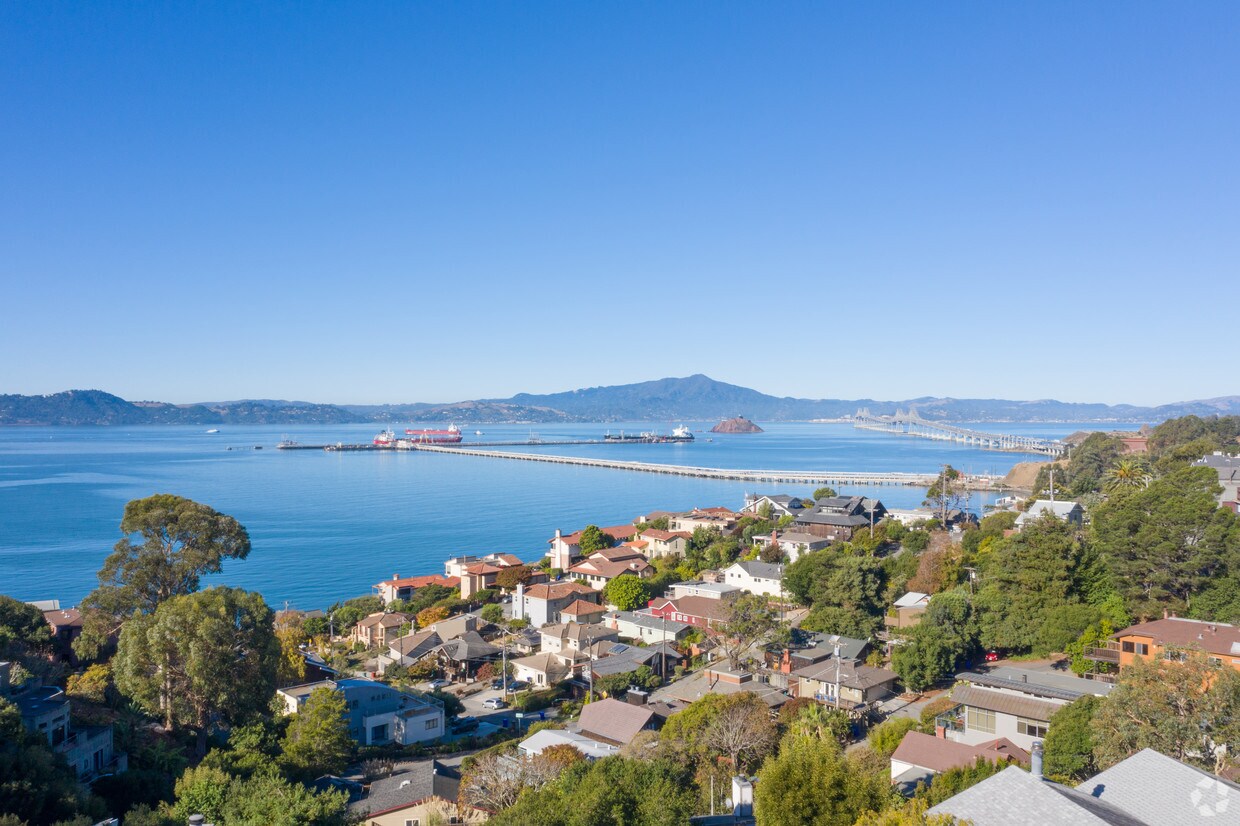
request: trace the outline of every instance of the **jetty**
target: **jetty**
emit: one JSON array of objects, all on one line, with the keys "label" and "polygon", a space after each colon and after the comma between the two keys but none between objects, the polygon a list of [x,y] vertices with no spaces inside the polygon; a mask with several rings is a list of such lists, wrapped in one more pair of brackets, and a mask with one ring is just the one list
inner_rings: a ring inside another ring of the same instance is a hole
[{"label": "jetty", "polygon": [[[287,441],[279,443],[276,447],[281,450],[307,450],[355,452],[362,451],[406,451],[425,446],[438,446],[436,445],[423,445],[412,440],[400,439],[399,442],[408,444],[380,445],[364,443],[305,444]],[[618,440],[587,439],[567,440],[543,440],[535,438],[521,440],[472,442],[465,445],[470,448],[480,447],[521,446],[564,446],[587,445],[640,444],[656,444],[660,442],[644,442],[637,440],[622,441]]]},{"label": "jetty", "polygon": [[1058,458],[1068,448],[1063,442],[1037,437],[989,433],[921,418],[914,409],[907,412],[898,411],[893,415],[874,415],[867,409],[861,409],[853,418],[854,428],[943,441],[951,441],[989,450],[1038,454]]},{"label": "jetty", "polygon": [[[822,471],[724,469],[716,468],[660,464],[643,462],[525,453],[434,445],[415,445],[412,449],[423,452],[559,464],[733,481],[825,485],[894,486],[929,487],[939,477],[936,473]],[[964,477],[964,481],[972,490],[994,490],[1002,488],[1003,476],[971,473]]]}]

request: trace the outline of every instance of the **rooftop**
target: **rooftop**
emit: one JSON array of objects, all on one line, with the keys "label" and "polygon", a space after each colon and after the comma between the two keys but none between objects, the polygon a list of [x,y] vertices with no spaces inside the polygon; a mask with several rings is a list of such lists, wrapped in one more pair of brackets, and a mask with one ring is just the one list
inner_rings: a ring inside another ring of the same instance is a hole
[{"label": "rooftop", "polygon": [[1112,635],[1117,639],[1126,636],[1143,636],[1151,638],[1158,645],[1198,649],[1209,653],[1240,656],[1240,627],[1234,625],[1171,617],[1131,626]]},{"label": "rooftop", "polygon": [[644,706],[635,705],[610,698],[586,704],[582,707],[579,726],[582,733],[616,744],[628,744],[636,734],[651,724],[655,714],[652,710]]}]

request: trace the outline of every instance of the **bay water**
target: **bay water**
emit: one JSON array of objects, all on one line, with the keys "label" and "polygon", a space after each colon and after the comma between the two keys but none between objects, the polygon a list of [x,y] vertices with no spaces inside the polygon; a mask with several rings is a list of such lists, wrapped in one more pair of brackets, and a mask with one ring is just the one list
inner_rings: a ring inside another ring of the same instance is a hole
[{"label": "bay water", "polygon": [[[72,606],[95,586],[97,570],[120,536],[119,524],[126,501],[156,493],[173,493],[202,502],[238,519],[249,531],[254,549],[245,561],[231,561],[205,584],[227,584],[260,591],[273,606],[324,607],[336,600],[369,593],[373,584],[390,577],[442,572],[442,561],[453,555],[511,552],[528,561],[538,560],[557,528],[569,533],[588,524],[621,525],[648,511],[717,506],[739,509],[747,492],[810,494],[801,487],[691,478],[597,468],[416,452],[340,452],[275,450],[284,437],[308,444],[369,443],[379,428],[374,425],[277,425],[273,426],[222,426],[218,435],[190,426],[0,428],[0,592],[21,600],[53,599]],[[696,433],[695,443],[509,447],[505,450],[720,468],[936,472],[945,462],[968,472],[1004,473],[1016,462],[1042,458],[852,428],[848,423],[763,423],[763,434],[709,434],[711,423],[685,422]],[[670,431],[677,422],[656,426],[648,423],[485,425],[467,428],[465,441],[599,439],[606,432]],[[878,497],[889,507],[916,507],[924,497],[924,488],[844,487],[840,492]],[[1039,423],[977,426],[988,431],[1055,438],[1098,425]]]}]

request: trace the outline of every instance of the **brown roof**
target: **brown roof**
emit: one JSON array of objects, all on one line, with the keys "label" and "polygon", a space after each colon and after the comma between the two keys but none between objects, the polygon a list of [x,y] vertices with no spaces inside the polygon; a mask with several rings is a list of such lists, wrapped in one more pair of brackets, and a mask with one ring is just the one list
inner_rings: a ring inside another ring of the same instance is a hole
[{"label": "brown roof", "polygon": [[639,575],[652,567],[644,558],[613,560],[592,558],[566,569],[571,573],[577,573],[601,576],[609,579],[628,574]]},{"label": "brown roof", "polygon": [[476,563],[463,569],[465,573],[476,575],[497,574],[504,569],[485,563]]},{"label": "brown roof", "polygon": [[358,627],[370,627],[381,626],[386,628],[397,627],[411,621],[410,615],[398,612],[380,612],[370,615],[357,622]]},{"label": "brown roof", "polygon": [[979,756],[988,761],[995,761],[1010,757],[1023,764],[1029,764],[1029,754],[1005,738],[1001,738],[976,745],[969,745],[911,730],[905,736],[890,759],[938,772],[942,772],[955,768],[973,766]]},{"label": "brown roof", "polygon": [[644,559],[644,556],[635,550],[632,545],[623,545],[615,548],[603,549],[592,554],[587,558],[592,560],[596,558],[600,558],[611,561],[626,560],[630,559],[639,560]]},{"label": "brown roof", "polygon": [[619,745],[628,744],[636,734],[648,726],[655,715],[652,710],[644,706],[633,705],[613,698],[609,698],[595,702],[586,704],[581,711],[579,725],[582,734]]},{"label": "brown roof", "polygon": [[69,609],[45,611],[43,614],[45,619],[53,628],[78,627],[82,626],[82,618],[79,610],[75,608]]},{"label": "brown roof", "polygon": [[431,584],[435,584],[453,588],[460,585],[460,577],[448,577],[441,575],[427,575],[405,578],[394,577],[393,579],[380,582],[379,586],[387,586],[401,588],[406,587],[419,588]]},{"label": "brown roof", "polygon": [[507,554],[499,554],[495,556],[496,560],[504,563],[508,566],[515,566],[524,564],[521,559],[514,554],[509,553]]},{"label": "brown roof", "polygon": [[665,542],[669,541],[675,538],[687,539],[691,538],[691,534],[682,531],[674,532],[658,529],[649,529],[640,534],[644,538],[649,538]]},{"label": "brown roof", "polygon": [[[846,687],[863,690],[897,679],[898,675],[893,671],[883,668],[874,667],[842,658],[839,662],[840,684]],[[792,675],[816,681],[834,683],[836,675],[836,661],[833,657],[795,670]]]},{"label": "brown roof", "polygon": [[585,615],[601,613],[605,610],[601,605],[583,600],[578,599],[560,611],[561,614],[576,615]]},{"label": "brown roof", "polygon": [[1240,657],[1240,627],[1233,625],[1172,617],[1139,624],[1122,630],[1113,635],[1116,639],[1132,636],[1150,637],[1158,645],[1197,649],[1214,654]]},{"label": "brown roof", "polygon": [[[630,539],[636,532],[636,527],[632,525],[601,527],[600,531],[610,536],[614,540],[620,541]],[[584,529],[559,537],[563,542],[570,545],[578,545]],[[551,543],[555,541],[554,537],[547,542]]]},{"label": "brown roof", "polygon": [[576,594],[581,594],[582,598],[591,601],[599,597],[597,591],[575,580],[541,584],[528,587],[523,591],[526,597],[543,600],[558,599]]},{"label": "brown roof", "polygon": [[1058,704],[968,685],[961,685],[954,689],[951,696],[955,702],[973,707],[1045,722],[1063,706]]},{"label": "brown roof", "polygon": [[728,620],[730,602],[726,600],[714,599],[706,597],[687,596],[674,600],[665,599],[652,601],[651,608],[659,610],[670,604],[673,611],[683,614],[715,621],[724,621]]}]

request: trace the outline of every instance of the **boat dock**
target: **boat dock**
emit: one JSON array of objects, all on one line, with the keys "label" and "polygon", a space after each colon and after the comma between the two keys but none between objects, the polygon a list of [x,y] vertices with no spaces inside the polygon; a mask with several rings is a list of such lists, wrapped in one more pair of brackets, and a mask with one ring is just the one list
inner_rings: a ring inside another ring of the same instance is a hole
[{"label": "boat dock", "polygon": [[[659,464],[640,462],[486,450],[435,445],[416,445],[412,448],[419,451],[480,457],[541,462],[733,481],[786,483],[812,485],[843,485],[928,487],[938,478],[936,473],[764,470],[727,469]],[[964,478],[972,490],[993,490],[1002,488],[1003,475],[972,474]]]}]

